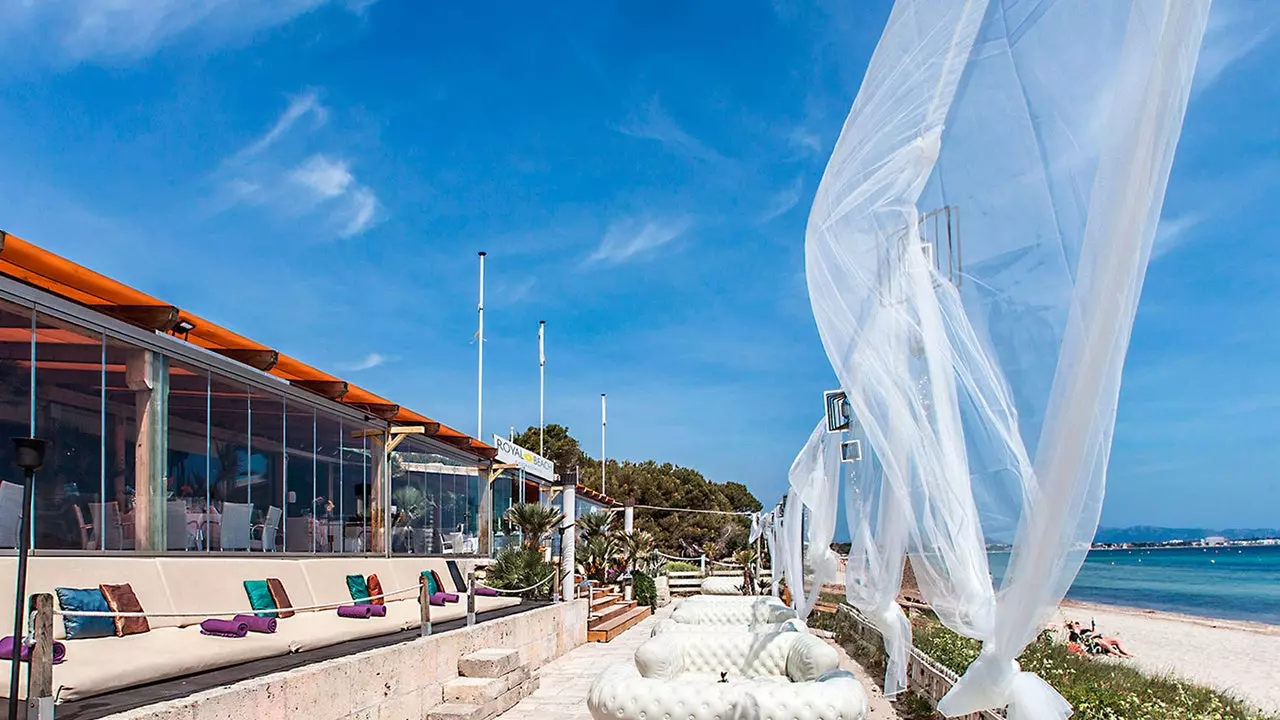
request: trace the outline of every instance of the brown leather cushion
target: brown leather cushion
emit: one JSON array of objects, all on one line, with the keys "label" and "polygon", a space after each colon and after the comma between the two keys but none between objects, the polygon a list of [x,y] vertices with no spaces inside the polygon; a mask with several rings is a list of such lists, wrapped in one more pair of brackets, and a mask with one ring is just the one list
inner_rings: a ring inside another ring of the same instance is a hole
[{"label": "brown leather cushion", "polygon": [[268,578],[266,580],[269,592],[277,607],[277,617],[282,618],[292,617],[295,613],[291,609],[291,602],[286,592],[282,582],[276,578]]},{"label": "brown leather cushion", "polygon": [[367,587],[370,597],[369,603],[377,605],[385,605],[384,598],[378,597],[384,592],[377,574],[372,574],[367,577]]},{"label": "brown leather cushion", "polygon": [[[143,609],[136,595],[128,583],[119,585],[101,584],[99,588],[112,612],[125,613],[141,613]],[[151,629],[146,617],[114,617],[114,622],[116,635],[122,637],[128,635],[146,633]]]}]

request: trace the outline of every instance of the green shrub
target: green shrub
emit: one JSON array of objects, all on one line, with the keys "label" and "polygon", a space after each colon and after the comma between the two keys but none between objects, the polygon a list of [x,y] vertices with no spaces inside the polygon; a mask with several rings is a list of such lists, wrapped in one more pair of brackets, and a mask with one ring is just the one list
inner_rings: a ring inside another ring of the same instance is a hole
[{"label": "green shrub", "polygon": [[657,609],[657,589],[655,580],[645,572],[637,571],[633,573],[634,593],[635,599],[639,605]]},{"label": "green shrub", "polygon": [[692,572],[700,570],[699,566],[693,564],[689,562],[676,560],[667,562],[666,567],[667,572]]},{"label": "green shrub", "polygon": [[527,599],[550,599],[556,580],[542,581],[550,574],[555,574],[555,565],[544,560],[540,551],[522,547],[511,547],[503,550],[498,556],[494,564],[486,570],[486,584],[497,589],[511,590],[527,588],[542,582],[537,587],[520,595]]}]

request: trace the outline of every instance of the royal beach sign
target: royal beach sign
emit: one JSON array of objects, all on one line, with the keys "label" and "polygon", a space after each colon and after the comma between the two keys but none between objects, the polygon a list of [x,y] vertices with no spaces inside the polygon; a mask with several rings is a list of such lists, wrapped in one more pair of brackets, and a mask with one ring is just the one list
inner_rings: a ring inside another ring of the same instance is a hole
[{"label": "royal beach sign", "polygon": [[498,450],[496,459],[499,463],[516,465],[526,473],[548,481],[554,480],[555,474],[553,462],[514,443],[507,439],[495,434],[493,438],[493,444]]}]

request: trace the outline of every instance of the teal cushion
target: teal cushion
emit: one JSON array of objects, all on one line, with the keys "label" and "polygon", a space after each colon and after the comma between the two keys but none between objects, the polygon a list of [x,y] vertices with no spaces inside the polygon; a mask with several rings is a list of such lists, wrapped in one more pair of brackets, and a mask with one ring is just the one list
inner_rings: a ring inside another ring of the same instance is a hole
[{"label": "teal cushion", "polygon": [[[99,588],[78,589],[74,588],[57,587],[55,590],[61,610],[65,612],[73,611],[106,612],[111,611],[102,592]],[[112,617],[63,615],[63,621],[67,640],[87,638],[111,637],[116,635],[115,623]]]},{"label": "teal cushion", "polygon": [[435,579],[435,575],[429,570],[425,570],[420,573],[422,577],[426,578],[428,589],[428,594],[429,596],[442,591]]},{"label": "teal cushion", "polygon": [[357,605],[361,605],[370,604],[370,594],[368,590],[366,578],[362,575],[356,574],[346,576],[346,583],[352,598]]},{"label": "teal cushion", "polygon": [[252,608],[257,616],[273,618],[277,617],[278,608],[272,595],[266,580],[245,580],[243,584],[249,599]]}]

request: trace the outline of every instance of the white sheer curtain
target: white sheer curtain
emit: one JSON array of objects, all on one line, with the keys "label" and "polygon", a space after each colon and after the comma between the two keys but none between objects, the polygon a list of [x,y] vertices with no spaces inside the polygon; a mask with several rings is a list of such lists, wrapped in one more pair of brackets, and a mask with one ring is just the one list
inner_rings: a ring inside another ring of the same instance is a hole
[{"label": "white sheer curtain", "polygon": [[[1007,705],[1009,718],[1065,718],[1071,709],[1043,680],[1019,671],[1015,659],[1065,595],[1096,530],[1125,354],[1208,10],[1208,0],[1043,0],[898,0],[817,193],[806,234],[806,271],[813,308],[825,348],[875,459],[849,486],[879,493],[850,504],[854,542],[862,545],[856,573],[877,587],[895,583],[889,556],[904,539],[891,520],[904,517],[907,545],[921,590],[945,624],[984,643],[983,653],[939,707],[948,716]],[[998,595],[992,586],[984,546],[996,539],[1013,541],[1013,553]],[[945,235],[921,223],[922,212],[945,207]],[[878,602],[881,592],[868,592],[861,602]]]},{"label": "white sheer curtain", "polygon": [[[787,584],[792,594],[792,605],[802,619],[807,618],[818,599],[822,585],[835,579],[838,558],[830,546],[834,538],[841,467],[840,456],[840,435],[827,432],[825,417],[814,429],[804,447],[794,460],[789,473],[790,488],[784,512],[783,529],[783,561]],[[805,572],[806,565],[812,574],[806,581]]]}]

